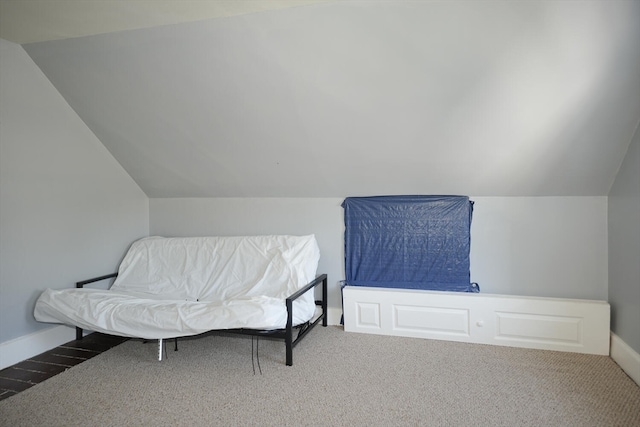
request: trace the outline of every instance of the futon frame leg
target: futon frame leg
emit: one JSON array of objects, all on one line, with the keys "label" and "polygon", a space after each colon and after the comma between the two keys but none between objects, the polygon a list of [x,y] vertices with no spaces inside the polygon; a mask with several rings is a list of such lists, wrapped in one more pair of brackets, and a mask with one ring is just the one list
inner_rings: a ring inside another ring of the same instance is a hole
[{"label": "futon frame leg", "polygon": [[292,366],[293,362],[293,321],[292,317],[293,309],[293,300],[288,298],[285,302],[288,315],[287,320],[285,334],[286,360],[286,366]]},{"label": "futon frame leg", "polygon": [[288,335],[285,341],[286,349],[286,366],[292,366],[293,364],[293,360],[292,362],[293,356],[292,341],[290,337]]}]

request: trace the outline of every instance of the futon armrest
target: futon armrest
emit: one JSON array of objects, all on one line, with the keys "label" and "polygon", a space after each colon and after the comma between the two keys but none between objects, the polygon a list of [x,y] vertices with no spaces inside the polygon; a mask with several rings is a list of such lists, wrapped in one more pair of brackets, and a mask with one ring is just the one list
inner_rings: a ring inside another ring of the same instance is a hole
[{"label": "futon armrest", "polygon": [[[115,273],[109,274],[82,281],[76,282],[76,288],[82,288],[85,286],[84,285],[96,282],[103,280],[112,278],[117,277],[118,273],[117,272]],[[82,328],[78,327],[76,327],[76,340],[81,340],[83,337],[83,332]]]},{"label": "futon armrest", "polygon": [[327,322],[327,274],[322,274],[318,276],[311,282],[284,300],[285,301],[287,312],[287,323],[286,328],[289,334],[293,325],[293,302],[298,298],[320,284],[322,284],[322,300],[314,302],[316,305],[320,305],[322,308],[322,313],[321,317],[323,321],[323,326],[326,326]]},{"label": "futon armrest", "polygon": [[76,288],[82,288],[85,286],[84,285],[107,279],[117,277],[118,273],[114,273],[106,275],[105,275],[86,280],[82,281],[76,282]]},{"label": "futon armrest", "polygon": [[[287,320],[285,332],[286,360],[286,366],[292,366],[292,348],[322,319],[323,326],[327,326],[327,274],[321,274],[303,288],[291,295],[285,300],[287,312]],[[314,303],[322,307],[322,314],[315,320],[310,322],[308,327],[304,328],[300,332],[297,338],[293,340],[293,302],[302,295],[318,285],[322,282],[322,300]]]},{"label": "futon armrest", "polygon": [[289,296],[286,300],[289,301],[293,301],[295,300],[311,289],[317,286],[325,280],[326,280],[327,276],[326,274],[322,274],[317,277],[311,282],[293,294]]}]

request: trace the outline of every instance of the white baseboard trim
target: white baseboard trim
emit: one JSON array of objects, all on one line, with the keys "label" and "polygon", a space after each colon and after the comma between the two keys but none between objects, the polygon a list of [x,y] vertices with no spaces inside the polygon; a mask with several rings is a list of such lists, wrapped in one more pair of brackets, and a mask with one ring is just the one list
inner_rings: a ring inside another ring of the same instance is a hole
[{"label": "white baseboard trim", "polygon": [[340,308],[334,308],[328,307],[327,312],[327,323],[332,326],[339,325],[342,317],[342,309]]},{"label": "white baseboard trim", "polygon": [[610,356],[639,386],[640,384],[640,354],[638,353],[627,344],[619,337],[611,331]]},{"label": "white baseboard trim", "polygon": [[27,359],[52,349],[62,344],[66,343],[75,339],[75,328],[61,325],[52,328],[48,328],[40,331],[10,340],[0,344],[0,370]]}]

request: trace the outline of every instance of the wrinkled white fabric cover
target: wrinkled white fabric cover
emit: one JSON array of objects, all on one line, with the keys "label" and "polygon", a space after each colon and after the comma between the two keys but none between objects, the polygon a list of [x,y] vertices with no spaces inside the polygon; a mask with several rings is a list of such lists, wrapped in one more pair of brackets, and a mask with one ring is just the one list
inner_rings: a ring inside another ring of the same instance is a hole
[{"label": "wrinkled white fabric cover", "polygon": [[[314,279],[320,255],[315,235],[303,236],[262,236],[173,238],[151,237],[134,242],[119,267],[118,276],[110,290],[82,289],[45,290],[36,302],[34,314],[37,321],[68,324],[90,330],[123,336],[156,339],[193,335],[216,329],[250,328],[255,329],[277,329],[285,327],[287,317],[285,299]],[[309,321],[315,314],[314,292],[311,290],[294,302],[294,325]]]}]

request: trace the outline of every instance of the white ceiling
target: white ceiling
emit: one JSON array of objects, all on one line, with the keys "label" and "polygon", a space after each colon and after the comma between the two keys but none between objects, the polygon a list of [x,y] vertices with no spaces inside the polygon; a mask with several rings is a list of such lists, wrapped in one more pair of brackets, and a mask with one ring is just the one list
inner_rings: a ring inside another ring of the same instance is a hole
[{"label": "white ceiling", "polygon": [[333,197],[386,194],[464,194],[476,196],[606,195],[637,127],[640,114],[640,1],[507,2],[489,1],[352,1],[344,0],[190,22],[24,45],[25,49],[78,114],[150,197]]}]

